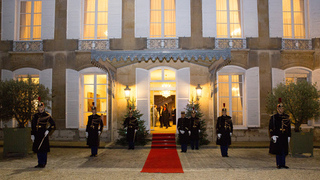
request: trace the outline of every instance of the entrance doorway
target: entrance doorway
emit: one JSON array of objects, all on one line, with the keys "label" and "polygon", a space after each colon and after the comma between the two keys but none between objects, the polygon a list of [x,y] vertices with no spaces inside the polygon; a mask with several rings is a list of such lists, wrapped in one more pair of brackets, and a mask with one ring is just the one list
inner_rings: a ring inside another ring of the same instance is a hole
[{"label": "entrance doorway", "polygon": [[[176,131],[176,98],[175,91],[170,91],[170,94],[168,94],[164,96],[163,91],[151,91],[150,94],[151,95],[150,100],[150,127],[151,133],[175,133]],[[165,106],[167,106],[165,111]]]}]

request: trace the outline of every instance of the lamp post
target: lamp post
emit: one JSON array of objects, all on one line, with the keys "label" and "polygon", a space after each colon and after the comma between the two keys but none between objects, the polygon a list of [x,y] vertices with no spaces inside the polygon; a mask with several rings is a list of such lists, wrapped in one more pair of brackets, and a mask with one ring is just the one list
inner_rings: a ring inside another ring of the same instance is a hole
[{"label": "lamp post", "polygon": [[202,96],[202,86],[201,88],[199,83],[198,86],[194,89],[196,89],[196,95],[198,101]]},{"label": "lamp post", "polygon": [[127,84],[126,87],[124,90],[125,94],[125,99],[126,97],[127,101],[130,99],[130,92],[131,90],[128,86]]}]

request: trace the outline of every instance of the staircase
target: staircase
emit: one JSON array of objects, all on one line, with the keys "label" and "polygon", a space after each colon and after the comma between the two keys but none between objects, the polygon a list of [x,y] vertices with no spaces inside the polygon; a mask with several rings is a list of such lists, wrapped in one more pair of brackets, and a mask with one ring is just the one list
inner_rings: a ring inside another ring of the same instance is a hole
[{"label": "staircase", "polygon": [[152,143],[151,148],[156,149],[176,149],[175,134],[173,133],[154,133],[152,139]]}]

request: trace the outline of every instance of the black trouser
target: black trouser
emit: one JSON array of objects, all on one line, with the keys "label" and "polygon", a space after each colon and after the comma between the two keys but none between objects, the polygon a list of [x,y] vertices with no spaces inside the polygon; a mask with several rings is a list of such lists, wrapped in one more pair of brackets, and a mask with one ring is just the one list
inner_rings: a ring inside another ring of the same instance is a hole
[{"label": "black trouser", "polygon": [[39,152],[37,153],[38,163],[40,165],[46,165],[47,163],[47,152]]}]

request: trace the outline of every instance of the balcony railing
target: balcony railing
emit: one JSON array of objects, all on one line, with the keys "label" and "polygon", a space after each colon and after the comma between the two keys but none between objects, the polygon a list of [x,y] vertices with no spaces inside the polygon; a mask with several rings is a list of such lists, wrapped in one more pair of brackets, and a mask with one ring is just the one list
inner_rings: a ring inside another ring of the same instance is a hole
[{"label": "balcony railing", "polygon": [[13,51],[20,52],[36,52],[43,51],[43,41],[14,41],[13,44]]},{"label": "balcony railing", "polygon": [[108,50],[110,49],[109,40],[79,40],[78,46],[78,50],[88,51],[91,50]]},{"label": "balcony railing", "polygon": [[156,38],[157,39],[153,38],[151,39],[147,39],[147,49],[178,49],[179,47],[179,40],[176,38],[172,39]]},{"label": "balcony railing", "polygon": [[238,38],[227,38],[229,39],[221,38],[216,38],[215,41],[215,49],[224,49],[228,48],[233,49],[245,49],[247,48],[246,39],[244,38],[242,39]]},{"label": "balcony railing", "polygon": [[310,39],[282,39],[282,49],[289,50],[311,50],[312,48],[312,40]]}]

